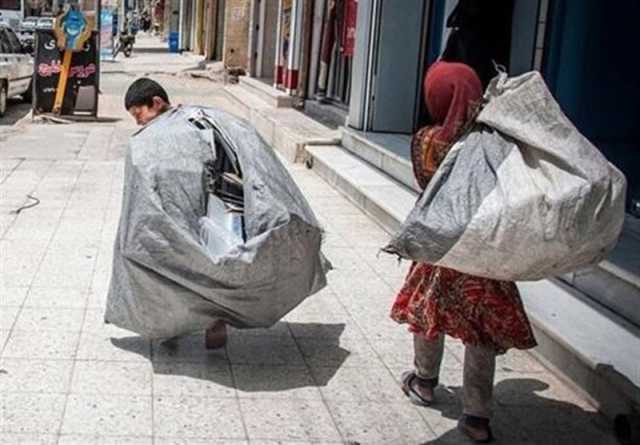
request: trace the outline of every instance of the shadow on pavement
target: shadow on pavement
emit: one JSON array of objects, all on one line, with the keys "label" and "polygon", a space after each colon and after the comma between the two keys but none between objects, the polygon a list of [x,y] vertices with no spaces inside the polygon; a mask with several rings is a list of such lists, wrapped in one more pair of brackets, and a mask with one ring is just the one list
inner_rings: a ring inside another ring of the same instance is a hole
[{"label": "shadow on pavement", "polygon": [[136,53],[151,54],[165,54],[169,52],[168,48],[160,47],[136,47],[134,44],[134,54]]},{"label": "shadow on pavement", "polygon": [[[548,389],[548,384],[534,378],[514,378],[498,382],[494,389],[495,406],[492,427],[496,439],[494,443],[513,444],[517,443],[538,444],[576,444],[587,445],[616,444],[611,427],[603,416],[595,411],[588,411],[572,403],[545,397],[537,394]],[[438,388],[436,397],[444,402],[425,409],[430,409],[450,420],[457,420],[463,412],[459,401],[462,395],[461,387]],[[472,443],[454,427],[434,440],[426,442],[422,445],[443,445]]]},{"label": "shadow on pavement", "polygon": [[19,99],[9,99],[8,104],[7,111],[4,117],[0,118],[0,127],[5,126],[11,126],[15,124],[20,120],[29,114],[31,108],[31,104],[26,103]]},{"label": "shadow on pavement", "polygon": [[[253,330],[233,330],[230,334],[229,341],[225,349],[209,351],[205,349],[202,334],[186,336],[161,342],[153,342],[152,357],[153,370],[155,374],[176,375],[202,380],[248,392],[274,392],[314,386],[326,386],[352,352],[340,347],[340,338],[345,328],[345,324],[297,323],[280,322],[274,328]],[[223,373],[202,372],[206,365],[227,365],[230,364],[252,367],[250,379],[230,379]],[[111,343],[118,348],[147,357],[148,353],[144,348],[145,341],[140,337],[111,338]],[[323,373],[314,373],[312,379],[305,363],[318,363],[323,369]],[[293,340],[292,332],[301,334],[304,338]]]}]

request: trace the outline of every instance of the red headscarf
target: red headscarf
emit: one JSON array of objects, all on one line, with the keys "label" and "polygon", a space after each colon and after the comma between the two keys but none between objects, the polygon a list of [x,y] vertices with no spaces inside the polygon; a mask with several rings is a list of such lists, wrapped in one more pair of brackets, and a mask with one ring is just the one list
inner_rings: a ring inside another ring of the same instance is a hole
[{"label": "red headscarf", "polygon": [[435,172],[439,164],[446,156],[447,150],[469,118],[471,107],[482,99],[483,92],[482,83],[472,68],[463,64],[439,61],[432,65],[425,76],[424,85],[424,93],[426,105],[431,116],[433,124],[418,131],[414,137],[412,144],[412,157],[414,172],[419,184],[424,188]]},{"label": "red headscarf", "polygon": [[483,93],[482,83],[473,69],[465,64],[444,62],[440,61],[434,64],[427,72],[424,82],[424,93],[426,105],[435,125],[442,127],[437,136],[441,141],[450,143],[456,135],[460,128],[466,123],[469,116],[470,107],[481,100]]}]

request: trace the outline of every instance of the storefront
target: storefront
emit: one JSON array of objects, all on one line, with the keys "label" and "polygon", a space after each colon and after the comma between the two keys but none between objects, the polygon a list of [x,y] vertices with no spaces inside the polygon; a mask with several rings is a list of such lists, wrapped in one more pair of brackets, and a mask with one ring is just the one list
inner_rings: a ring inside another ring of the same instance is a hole
[{"label": "storefront", "polygon": [[351,93],[353,58],[355,50],[355,34],[356,30],[358,1],[354,0],[325,0],[316,2],[313,14],[313,39],[311,51],[307,91],[308,98],[344,106],[348,106]]},{"label": "storefront", "polygon": [[[564,277],[567,282],[635,324],[640,325],[640,197],[640,181],[637,174],[640,170],[640,85],[637,74],[636,45],[640,38],[640,4],[632,1],[624,2],[624,8],[613,8],[599,0],[497,0],[482,7],[483,25],[497,32],[492,37],[502,49],[501,63],[512,76],[534,69],[540,70],[563,109],[584,135],[596,145],[610,161],[625,173],[629,182],[627,223],[618,247],[611,257],[598,268]],[[450,30],[445,23],[458,2],[454,0],[406,0],[401,3],[382,0],[359,0],[353,78],[347,131],[353,131],[409,163],[411,133],[430,121],[422,100],[422,82],[426,69],[443,53]],[[410,168],[390,168],[385,172],[404,184],[413,184]]]},{"label": "storefront", "polygon": [[[378,0],[360,0],[357,21],[356,46],[353,64],[353,78],[349,119],[349,126],[360,131],[409,135],[429,121],[423,104],[422,85],[424,74],[429,65],[438,59],[444,50],[450,30],[445,24],[457,5],[457,0],[408,0],[401,3]],[[531,68],[535,51],[535,37],[538,21],[538,1],[495,0],[482,7],[479,19],[486,23],[487,32],[504,54],[497,62],[513,72],[522,72]]]},{"label": "storefront", "polygon": [[640,82],[637,75],[640,62],[633,55],[637,53],[637,44],[640,40],[640,3],[626,0],[623,7],[614,8],[599,0],[550,0],[546,26],[545,44],[541,50],[541,68],[548,85],[565,112],[587,138],[595,144],[612,163],[625,173],[628,182],[627,201],[628,216],[623,234],[618,247],[603,266],[603,270],[585,274],[575,274],[571,279],[573,285],[633,323],[640,326],[640,179],[637,174],[640,170]]},{"label": "storefront", "polygon": [[319,0],[311,3],[299,0],[253,0],[252,5],[252,15],[249,40],[250,54],[249,74],[278,89],[307,100],[317,100],[339,106],[346,110],[351,96],[352,61],[354,54],[357,11],[358,0]]}]

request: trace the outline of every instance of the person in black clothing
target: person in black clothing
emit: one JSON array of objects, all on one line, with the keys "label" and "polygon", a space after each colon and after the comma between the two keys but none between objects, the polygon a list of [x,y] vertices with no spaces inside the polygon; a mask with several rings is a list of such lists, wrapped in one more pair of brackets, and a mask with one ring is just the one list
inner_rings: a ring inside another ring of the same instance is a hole
[{"label": "person in black clothing", "polygon": [[497,74],[495,64],[508,67],[510,57],[512,17],[514,4],[514,0],[460,0],[446,22],[447,27],[452,29],[441,59],[447,62],[456,62],[465,64],[473,68],[480,78],[482,83],[485,88],[493,77]]}]

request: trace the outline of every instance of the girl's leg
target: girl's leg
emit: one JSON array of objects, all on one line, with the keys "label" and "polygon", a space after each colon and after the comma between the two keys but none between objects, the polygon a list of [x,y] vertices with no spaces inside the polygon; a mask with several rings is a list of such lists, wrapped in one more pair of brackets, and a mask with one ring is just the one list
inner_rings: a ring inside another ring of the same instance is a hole
[{"label": "girl's leg", "polygon": [[464,415],[459,424],[462,431],[476,441],[482,442],[491,440],[492,436],[489,426],[489,421],[491,414],[496,355],[494,349],[480,346],[466,346],[465,350],[463,388],[463,399]]},{"label": "girl's leg", "polygon": [[436,340],[430,341],[418,335],[414,335],[414,362],[415,370],[403,374],[402,381],[403,385],[402,388],[404,392],[414,404],[425,406],[430,405],[434,399],[434,390],[438,383],[438,378],[441,364],[444,352],[444,335],[439,336]]},{"label": "girl's leg", "polygon": [[439,376],[440,369],[444,353],[444,335],[440,335],[436,340],[430,341],[418,335],[414,335],[414,364],[417,376],[422,379],[437,380]]}]

